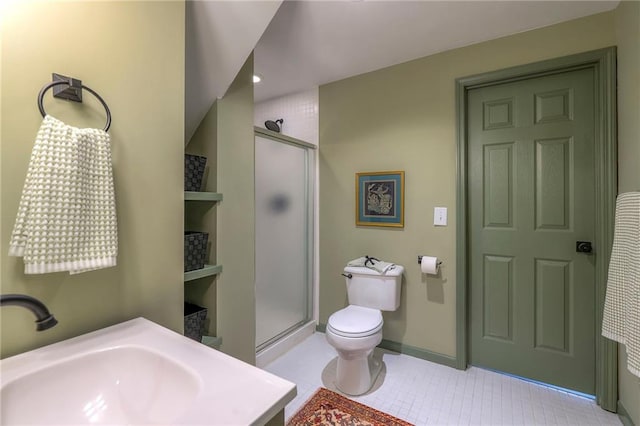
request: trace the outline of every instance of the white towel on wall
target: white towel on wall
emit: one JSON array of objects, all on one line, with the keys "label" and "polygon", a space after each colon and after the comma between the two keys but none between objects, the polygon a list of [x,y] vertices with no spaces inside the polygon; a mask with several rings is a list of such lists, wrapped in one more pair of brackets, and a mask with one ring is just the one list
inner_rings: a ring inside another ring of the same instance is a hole
[{"label": "white towel on wall", "polygon": [[100,129],[81,129],[72,127],[48,115],[43,120],[35,141],[10,243],[9,256],[23,256],[26,274],[37,274],[64,271],[74,274],[91,270],[115,266],[117,253],[117,227],[109,134]]},{"label": "white towel on wall", "polygon": [[608,278],[602,325],[602,335],[625,345],[628,357],[627,367],[630,372],[640,377],[640,192],[621,193],[617,198],[615,224],[614,239],[608,274]]}]

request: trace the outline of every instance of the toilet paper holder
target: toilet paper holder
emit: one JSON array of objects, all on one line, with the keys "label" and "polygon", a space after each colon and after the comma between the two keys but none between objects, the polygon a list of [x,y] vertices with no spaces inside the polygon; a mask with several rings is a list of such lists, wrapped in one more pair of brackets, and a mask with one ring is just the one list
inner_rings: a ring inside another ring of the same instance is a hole
[{"label": "toilet paper holder", "polygon": [[[417,256],[418,264],[421,264],[422,262],[423,255],[419,255]],[[437,264],[437,266],[439,266],[443,263],[442,261],[438,261]]]}]

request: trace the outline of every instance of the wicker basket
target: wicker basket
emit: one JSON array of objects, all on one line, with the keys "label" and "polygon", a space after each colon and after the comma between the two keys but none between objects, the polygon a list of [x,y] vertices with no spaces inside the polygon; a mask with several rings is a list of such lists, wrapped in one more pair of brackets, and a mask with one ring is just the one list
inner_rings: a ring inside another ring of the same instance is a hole
[{"label": "wicker basket", "polygon": [[184,181],[184,191],[199,191],[201,190],[207,157],[185,154]]},{"label": "wicker basket", "polygon": [[204,331],[205,322],[207,314],[207,309],[194,304],[184,302],[184,335],[196,341],[201,342]]},{"label": "wicker basket", "polygon": [[208,233],[202,232],[185,231],[184,236],[184,272],[200,269],[204,268],[206,256],[208,239]]}]

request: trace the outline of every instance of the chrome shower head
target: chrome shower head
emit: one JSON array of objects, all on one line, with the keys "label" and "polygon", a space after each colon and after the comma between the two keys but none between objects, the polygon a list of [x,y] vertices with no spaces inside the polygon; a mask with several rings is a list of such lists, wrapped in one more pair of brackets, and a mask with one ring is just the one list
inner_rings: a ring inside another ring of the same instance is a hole
[{"label": "chrome shower head", "polygon": [[268,119],[265,123],[265,127],[269,130],[280,133],[279,132],[281,131],[281,127],[280,127],[283,123],[284,119],[278,119],[274,121]]}]

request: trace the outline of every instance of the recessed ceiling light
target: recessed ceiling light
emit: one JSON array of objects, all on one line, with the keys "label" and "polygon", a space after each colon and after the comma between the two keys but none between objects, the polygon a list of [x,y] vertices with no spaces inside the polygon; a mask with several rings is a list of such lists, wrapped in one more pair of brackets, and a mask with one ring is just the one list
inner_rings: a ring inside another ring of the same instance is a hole
[{"label": "recessed ceiling light", "polygon": [[262,78],[258,74],[254,74],[253,77],[253,83],[258,83],[260,82]]}]

